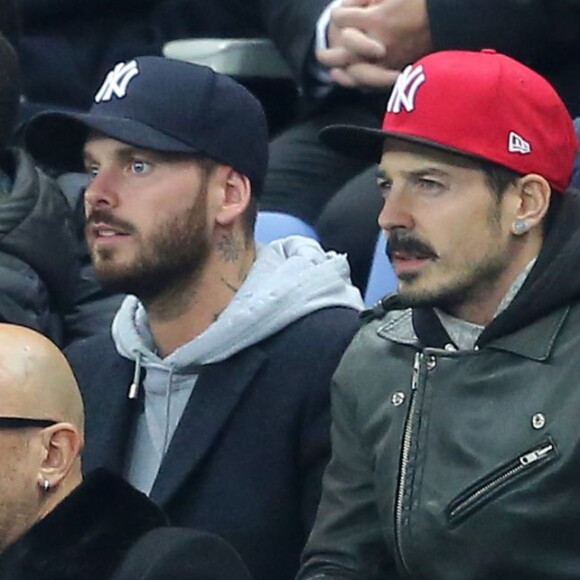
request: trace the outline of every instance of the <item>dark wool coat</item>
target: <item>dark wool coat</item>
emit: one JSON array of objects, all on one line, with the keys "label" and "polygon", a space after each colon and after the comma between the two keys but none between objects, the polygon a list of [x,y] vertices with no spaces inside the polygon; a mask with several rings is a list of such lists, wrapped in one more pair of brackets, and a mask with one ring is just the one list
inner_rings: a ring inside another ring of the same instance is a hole
[{"label": "dark wool coat", "polygon": [[[239,552],[256,580],[291,580],[297,571],[300,553],[310,530],[318,506],[321,477],[329,456],[329,392],[331,377],[342,354],[359,325],[358,311],[334,306],[309,314],[272,336],[236,354],[225,361],[203,367],[162,463],[150,496],[169,516],[173,524],[213,532],[224,538]],[[110,334],[75,343],[66,353],[78,379],[85,403],[87,420],[84,464],[87,471],[102,466],[123,474],[136,419],[142,408],[142,401],[127,399],[128,389],[133,380],[134,364],[117,353]]]},{"label": "dark wool coat", "polygon": [[161,580],[167,578],[174,580],[250,580],[250,576],[236,553],[221,539],[210,534],[169,527],[163,513],[143,494],[134,489],[123,480],[103,470],[98,470],[68,496],[51,512],[31,528],[0,556],[0,580]]}]

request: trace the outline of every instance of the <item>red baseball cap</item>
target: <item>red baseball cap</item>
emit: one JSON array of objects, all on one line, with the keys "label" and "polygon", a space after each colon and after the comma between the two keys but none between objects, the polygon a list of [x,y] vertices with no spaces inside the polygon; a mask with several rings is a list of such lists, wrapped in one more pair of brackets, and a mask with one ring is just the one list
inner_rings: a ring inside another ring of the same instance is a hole
[{"label": "red baseball cap", "polygon": [[390,96],[381,130],[337,124],[326,128],[319,134],[322,141],[334,149],[351,156],[379,162],[386,137],[394,137],[493,162],[521,174],[537,173],[545,178],[556,192],[565,192],[570,183],[578,142],[572,120],[562,100],[547,80],[518,61],[490,49],[479,51],[445,51],[433,53],[406,67],[399,76]]}]

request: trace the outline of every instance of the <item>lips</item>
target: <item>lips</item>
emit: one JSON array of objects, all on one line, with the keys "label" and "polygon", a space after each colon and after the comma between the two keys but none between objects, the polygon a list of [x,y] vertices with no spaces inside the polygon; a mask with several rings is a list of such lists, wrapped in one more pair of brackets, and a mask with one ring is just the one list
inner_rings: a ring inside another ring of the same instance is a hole
[{"label": "lips", "polygon": [[119,229],[104,225],[95,225],[91,227],[92,234],[99,239],[101,237],[108,238],[121,235],[128,235],[128,233]]},{"label": "lips", "polygon": [[91,245],[96,244],[109,244],[118,242],[129,237],[130,233],[127,229],[111,225],[101,222],[97,222],[95,223],[89,223],[86,228],[87,240]]},{"label": "lips", "polygon": [[433,254],[429,253],[419,252],[415,252],[403,251],[400,250],[396,251],[391,251],[391,260],[409,261],[416,260],[428,260],[434,258]]}]

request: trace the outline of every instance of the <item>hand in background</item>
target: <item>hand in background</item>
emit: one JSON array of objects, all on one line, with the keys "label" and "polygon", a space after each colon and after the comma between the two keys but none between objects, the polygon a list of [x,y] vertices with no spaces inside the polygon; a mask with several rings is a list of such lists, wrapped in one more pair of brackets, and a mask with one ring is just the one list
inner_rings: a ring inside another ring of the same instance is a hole
[{"label": "hand in background", "polygon": [[332,10],[328,33],[328,48],[317,52],[317,57],[320,63],[329,68],[331,78],[336,82],[347,87],[372,88],[387,88],[393,84],[401,68],[432,50],[432,46],[426,7],[426,0],[344,0],[342,4]]}]

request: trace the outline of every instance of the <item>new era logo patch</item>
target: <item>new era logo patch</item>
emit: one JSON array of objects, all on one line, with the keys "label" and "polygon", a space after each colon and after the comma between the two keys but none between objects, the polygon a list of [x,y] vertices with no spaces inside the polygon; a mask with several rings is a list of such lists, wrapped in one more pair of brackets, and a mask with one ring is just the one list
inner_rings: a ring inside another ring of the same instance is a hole
[{"label": "new era logo patch", "polygon": [[524,155],[531,153],[532,149],[531,144],[527,141],[520,135],[513,131],[510,131],[508,138],[508,151],[511,153],[516,153]]},{"label": "new era logo patch", "polygon": [[400,113],[403,109],[407,112],[413,111],[415,107],[415,100],[418,89],[424,83],[426,78],[422,64],[415,67],[408,65],[397,78],[387,105],[387,112],[392,113]]},{"label": "new era logo patch", "polygon": [[108,74],[103,84],[95,96],[95,102],[98,103],[111,100],[114,94],[118,99],[123,98],[126,94],[129,83],[133,78],[139,74],[137,63],[135,60],[125,63],[118,63]]}]

